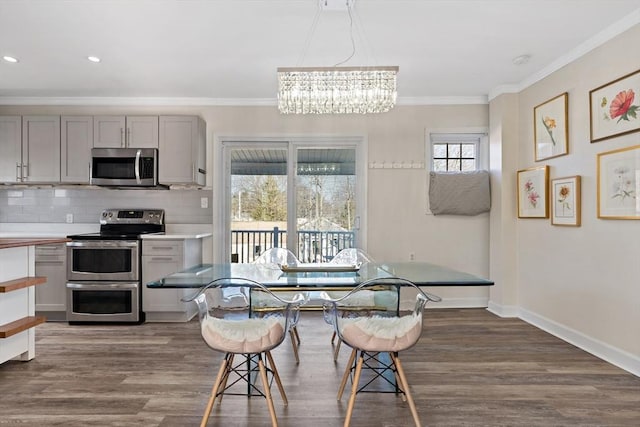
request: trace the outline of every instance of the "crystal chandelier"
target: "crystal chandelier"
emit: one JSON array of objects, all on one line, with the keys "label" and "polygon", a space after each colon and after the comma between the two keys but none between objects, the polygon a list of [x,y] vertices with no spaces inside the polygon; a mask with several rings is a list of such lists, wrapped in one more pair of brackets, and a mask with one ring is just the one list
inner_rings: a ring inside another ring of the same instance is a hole
[{"label": "crystal chandelier", "polygon": [[387,112],[394,107],[397,95],[396,84],[396,77],[399,67],[394,66],[384,67],[338,67],[300,68],[278,68],[278,107],[280,112],[284,114],[335,114],[358,113],[362,114]]}]

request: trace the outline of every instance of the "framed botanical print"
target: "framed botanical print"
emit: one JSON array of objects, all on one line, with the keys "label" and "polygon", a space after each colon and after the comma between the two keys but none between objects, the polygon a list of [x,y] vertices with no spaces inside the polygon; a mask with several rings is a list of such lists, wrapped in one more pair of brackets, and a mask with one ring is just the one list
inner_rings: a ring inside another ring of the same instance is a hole
[{"label": "framed botanical print", "polygon": [[568,93],[565,92],[539,105],[534,108],[534,139],[535,161],[539,161],[568,154]]},{"label": "framed botanical print", "polygon": [[517,190],[518,218],[549,218],[548,198],[547,187],[548,189],[549,170],[549,166],[541,166],[518,171],[517,174]]},{"label": "framed botanical print", "polygon": [[581,220],[581,190],[580,186],[581,180],[581,176],[572,176],[568,177],[551,179],[550,195],[551,199],[551,222],[553,225],[566,226],[580,226]]},{"label": "framed botanical print", "polygon": [[590,91],[590,127],[591,143],[630,133],[640,131],[640,70],[631,73]]},{"label": "framed botanical print", "polygon": [[598,154],[597,171],[597,218],[612,219],[640,219],[640,200],[637,195],[640,190],[640,145],[605,152]]}]

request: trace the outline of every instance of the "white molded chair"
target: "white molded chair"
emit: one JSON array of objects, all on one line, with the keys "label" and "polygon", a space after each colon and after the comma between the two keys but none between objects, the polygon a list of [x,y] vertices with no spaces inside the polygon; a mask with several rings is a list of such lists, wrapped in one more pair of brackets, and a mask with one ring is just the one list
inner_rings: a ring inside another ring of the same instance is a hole
[{"label": "white molded chair", "polygon": [[[281,265],[297,265],[299,262],[295,255],[289,250],[285,248],[277,247],[265,250],[254,262],[254,264],[262,264],[273,265],[274,268],[280,268]],[[298,348],[301,342],[297,327],[299,316],[299,312],[297,312],[296,316],[292,321],[291,327],[289,331],[292,345],[292,348],[296,362],[299,363],[299,359]],[[291,295],[285,294],[285,298]]]},{"label": "white molded chair", "polygon": [[[270,388],[269,374],[274,379],[284,403],[288,403],[287,398],[270,351],[282,343],[290,327],[292,321],[296,316],[303,297],[298,295],[293,301],[287,301],[280,298],[264,286],[251,280],[238,278],[230,279],[225,278],[216,280],[201,289],[194,295],[184,301],[196,301],[198,308],[202,339],[212,349],[225,354],[212,389],[201,423],[201,427],[206,425],[217,396],[221,401],[224,394],[239,394],[231,391],[235,384],[247,382],[247,395],[257,394],[266,397],[273,427],[278,425]],[[262,390],[253,382],[258,372],[261,379]],[[242,360],[234,364],[235,355],[243,355]],[[237,379],[229,380],[231,374],[239,375]]]},{"label": "white molded chair", "polygon": [[340,251],[333,257],[329,263],[334,264],[353,264],[369,262],[373,262],[373,258],[361,249],[357,248],[347,248]]},{"label": "white molded chair", "polygon": [[282,265],[295,265],[299,263],[299,262],[295,255],[289,250],[285,248],[278,247],[274,247],[266,250],[263,252],[255,259],[253,263],[258,264],[271,264],[279,266]]},{"label": "white molded chair", "polygon": [[[395,381],[396,393],[400,393],[406,398],[416,426],[420,426],[420,421],[398,353],[410,349],[418,340],[422,332],[423,312],[425,304],[429,301],[440,302],[440,297],[426,293],[413,283],[401,278],[376,278],[363,283],[341,298],[333,299],[325,293],[325,319],[332,325],[340,340],[353,349],[338,392],[338,400],[340,400],[349,376],[353,372],[351,392],[344,425],[349,426],[357,394],[374,380],[370,381],[363,387],[359,389],[359,382],[363,367],[371,369],[376,377],[391,383],[383,374],[389,371],[393,372]],[[401,312],[399,305],[400,288],[413,288],[417,293],[415,305],[411,311]],[[377,364],[382,360],[379,355],[387,352],[391,361],[383,366],[370,364],[369,360],[375,360]]]}]

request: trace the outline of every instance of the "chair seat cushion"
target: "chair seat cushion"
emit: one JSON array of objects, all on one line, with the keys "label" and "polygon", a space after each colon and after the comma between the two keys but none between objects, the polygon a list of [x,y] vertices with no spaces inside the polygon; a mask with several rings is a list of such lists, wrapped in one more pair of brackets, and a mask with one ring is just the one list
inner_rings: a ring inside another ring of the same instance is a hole
[{"label": "chair seat cushion", "polygon": [[340,334],[343,340],[350,346],[357,349],[373,352],[396,352],[404,350],[414,345],[420,337],[422,327],[421,316],[414,314],[400,317],[385,317],[379,316],[352,318],[344,318],[339,321]]},{"label": "chair seat cushion", "polygon": [[252,318],[240,320],[229,320],[210,317],[203,320],[201,326],[201,333],[206,343],[213,349],[229,353],[258,353],[273,348],[282,342],[284,338],[285,320],[283,317],[272,316],[263,318]]}]

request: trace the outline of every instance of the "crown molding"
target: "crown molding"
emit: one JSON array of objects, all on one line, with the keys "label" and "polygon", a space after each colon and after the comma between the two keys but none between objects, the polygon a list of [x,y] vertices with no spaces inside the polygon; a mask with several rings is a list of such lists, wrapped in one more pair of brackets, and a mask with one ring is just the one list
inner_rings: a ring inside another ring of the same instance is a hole
[{"label": "crown molding", "polygon": [[399,97],[396,104],[399,106],[409,106],[432,105],[465,105],[488,104],[488,97],[484,95],[479,96],[442,96],[420,97]]},{"label": "crown molding", "polygon": [[517,93],[542,80],[548,76],[597,48],[640,23],[640,7],[622,19],[597,34],[576,47],[565,55],[557,59],[539,71],[531,75],[515,85],[501,85],[491,90],[488,97],[489,101],[500,95],[508,93]]},{"label": "crown molding", "polygon": [[221,98],[157,97],[4,97],[0,96],[0,105],[47,105],[70,106],[273,106],[277,105],[276,99],[263,99],[259,98],[255,99],[245,98]]},{"label": "crown molding", "polygon": [[[272,98],[200,98],[168,97],[164,98],[156,97],[0,97],[0,105],[30,105],[89,106],[270,106],[277,106],[277,100]],[[408,106],[431,105],[485,105],[489,102],[487,96],[441,96],[437,97],[399,97],[396,105]]]}]

